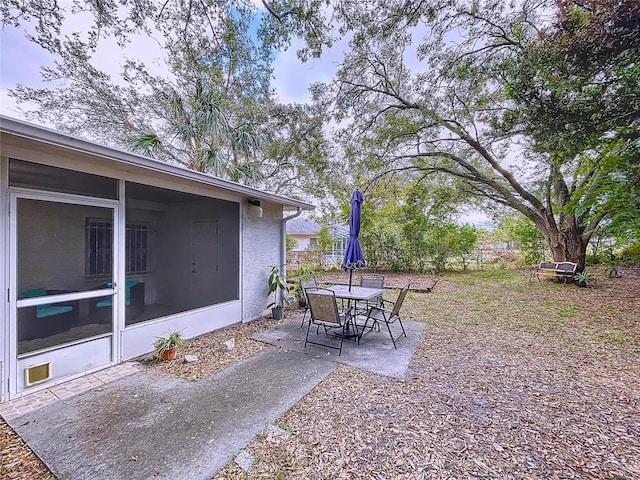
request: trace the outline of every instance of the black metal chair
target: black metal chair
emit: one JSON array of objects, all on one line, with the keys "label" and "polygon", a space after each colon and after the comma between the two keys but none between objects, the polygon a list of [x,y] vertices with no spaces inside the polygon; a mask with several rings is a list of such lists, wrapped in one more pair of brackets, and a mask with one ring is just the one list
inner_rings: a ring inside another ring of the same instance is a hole
[{"label": "black metal chair", "polygon": [[[344,338],[350,336],[349,330],[351,322],[351,314],[350,309],[342,313],[339,312],[334,292],[328,289],[318,288],[305,290],[310,313],[310,317],[304,347],[306,348],[307,343],[324,346],[330,348],[339,350],[339,355],[341,354]],[[329,343],[323,343],[319,341],[320,337],[320,327],[323,327],[324,332],[328,337],[339,338],[340,342],[339,346],[336,346],[335,342]],[[312,324],[316,326],[316,337],[310,340],[309,336]],[[354,323],[353,327],[355,331],[354,339],[359,340],[359,333]]]},{"label": "black metal chair", "polygon": [[[396,341],[403,336],[407,336],[400,317],[400,310],[411,285],[408,284],[400,290],[399,294],[395,302],[384,301],[385,305],[390,304],[394,306],[390,309],[377,306],[371,306],[368,310],[365,323],[362,328],[361,332],[361,336],[368,327],[370,331],[382,322],[384,322],[390,335],[394,348],[397,348]],[[400,325],[402,332],[396,337],[394,337],[390,326],[396,322]],[[368,326],[370,319],[372,323],[371,327]]]},{"label": "black metal chair", "polygon": [[313,290],[318,288],[318,284],[316,278],[314,277],[307,280],[300,281],[302,295],[305,302],[305,309],[300,327],[301,328],[303,327],[306,320],[306,317],[309,312],[309,303],[307,297],[307,290]]}]

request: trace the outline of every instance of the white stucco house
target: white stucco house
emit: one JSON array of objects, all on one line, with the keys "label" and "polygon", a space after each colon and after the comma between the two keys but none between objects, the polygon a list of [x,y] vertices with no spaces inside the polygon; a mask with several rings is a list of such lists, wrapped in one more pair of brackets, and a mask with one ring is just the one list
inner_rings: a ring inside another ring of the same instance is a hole
[{"label": "white stucco house", "polygon": [[176,329],[189,338],[236,323],[250,321],[264,313],[268,303],[266,281],[271,265],[284,265],[286,221],[314,208],[306,203],[268,193],[108,147],[0,115],[0,287],[4,300],[0,309],[0,401],[10,400],[151,352],[154,338]]},{"label": "white stucco house", "polygon": [[287,223],[287,232],[291,238],[295,239],[297,243],[293,251],[315,250],[318,245],[318,239],[321,229],[321,225],[314,221],[302,218],[296,218]]},{"label": "white stucco house", "polygon": [[[297,243],[290,256],[295,261],[297,253],[312,250],[319,248],[318,241],[321,225],[314,221],[302,218],[295,218],[288,222],[286,226],[288,235],[292,238],[296,240]],[[324,253],[324,260],[330,265],[340,266],[347,244],[349,236],[349,229],[348,225],[340,224],[336,224],[329,227],[329,232],[333,240],[332,247],[330,251]]]}]

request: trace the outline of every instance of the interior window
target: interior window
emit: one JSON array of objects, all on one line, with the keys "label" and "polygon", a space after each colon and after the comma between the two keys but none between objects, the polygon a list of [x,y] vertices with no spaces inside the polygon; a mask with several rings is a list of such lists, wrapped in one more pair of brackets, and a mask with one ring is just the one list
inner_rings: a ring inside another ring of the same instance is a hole
[{"label": "interior window", "polygon": [[[111,222],[101,219],[87,219],[86,224],[86,276],[99,276],[111,273],[112,261],[112,240],[113,230]],[[150,226],[143,223],[126,224],[125,244],[126,266],[126,273],[139,273],[148,271],[148,259]]]}]

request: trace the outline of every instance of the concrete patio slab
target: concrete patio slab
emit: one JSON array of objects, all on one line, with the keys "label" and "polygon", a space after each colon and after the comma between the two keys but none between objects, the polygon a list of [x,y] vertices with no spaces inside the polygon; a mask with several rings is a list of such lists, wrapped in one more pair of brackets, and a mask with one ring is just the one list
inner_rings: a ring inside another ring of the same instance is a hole
[{"label": "concrete patio slab", "polygon": [[[53,399],[4,412],[5,419],[60,480],[78,480],[105,478],[112,480],[180,478],[186,480],[209,480],[241,451],[258,434],[262,433],[341,363],[393,378],[405,378],[425,324],[408,320],[404,322],[407,337],[400,338],[395,350],[384,325],[381,332],[372,332],[364,336],[360,345],[346,339],[342,352],[317,345],[303,346],[307,328],[300,328],[301,317],[296,316],[287,322],[254,336],[257,340],[276,346],[198,382],[189,382],[140,365],[127,366],[126,376],[110,374],[89,391],[83,386],[78,395],[77,380],[56,387],[57,396],[49,392]],[[318,339],[328,341],[322,332]],[[398,335],[399,324],[393,334]],[[29,396],[19,401],[27,402]]]},{"label": "concrete patio slab", "polygon": [[[312,344],[304,346],[308,323],[301,328],[301,319],[297,317],[276,327],[257,334],[254,338],[260,341],[291,351],[303,352],[310,357],[329,359],[336,362],[352,366],[381,375],[396,378],[405,378],[409,371],[409,363],[416,349],[424,327],[423,323],[407,320],[402,320],[408,337],[402,337],[396,341],[398,349],[394,348],[386,327],[382,324],[380,332],[373,331],[364,335],[359,345],[353,340],[345,340],[341,354],[336,350]],[[321,331],[320,335],[316,335],[314,326],[310,332],[310,340],[316,339],[323,343],[329,343],[326,335]],[[395,337],[402,331],[397,323],[391,327]],[[335,340],[332,344],[339,345],[339,341]]]}]

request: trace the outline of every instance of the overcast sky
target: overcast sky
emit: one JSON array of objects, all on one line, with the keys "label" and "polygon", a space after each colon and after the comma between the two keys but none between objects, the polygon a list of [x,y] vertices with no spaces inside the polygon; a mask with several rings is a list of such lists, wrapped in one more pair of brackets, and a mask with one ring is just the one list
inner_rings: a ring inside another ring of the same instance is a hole
[{"label": "overcast sky", "polygon": [[[27,40],[22,30],[9,26],[4,26],[0,32],[0,112],[4,115],[20,118],[24,118],[16,109],[16,102],[8,96],[8,90],[14,88],[19,84],[32,87],[47,87],[41,80],[40,73],[41,66],[53,65],[54,58],[37,45]],[[304,64],[297,59],[295,51],[301,44],[298,40],[287,51],[278,53],[273,63],[274,71],[273,85],[281,102],[285,103],[296,102],[304,102],[309,99],[308,88],[311,83],[319,81],[329,81],[337,67],[337,63],[341,60],[344,44],[340,44],[324,54],[322,58],[311,60]],[[101,48],[94,57],[95,64],[114,77],[119,74],[120,64],[112,60],[114,52],[119,53],[115,44]],[[146,57],[157,45],[147,38],[140,37],[127,48],[127,56],[135,58],[138,51],[139,58]]]},{"label": "overcast sky", "polygon": [[[25,118],[16,108],[16,101],[8,95],[8,90],[14,88],[19,84],[32,87],[48,87],[41,81],[40,70],[41,66],[53,66],[54,58],[38,46],[26,39],[22,30],[9,26],[5,26],[0,31],[0,114],[20,119]],[[272,84],[281,102],[286,103],[294,102],[303,103],[309,99],[308,88],[312,83],[320,81],[329,81],[337,69],[337,65],[341,60],[347,42],[339,42],[319,59],[313,59],[304,64],[297,59],[295,51],[302,44],[294,42],[286,52],[279,52],[273,63],[274,77]],[[96,53],[96,65],[103,67],[106,73],[117,76],[120,70],[119,62],[113,62],[114,51],[118,52],[114,43],[113,47],[107,46]],[[152,40],[140,37],[127,48],[127,55],[135,58],[138,51],[140,58],[147,57],[149,52],[156,48]],[[477,223],[486,221],[488,217],[474,212],[463,216],[458,221]]]}]

